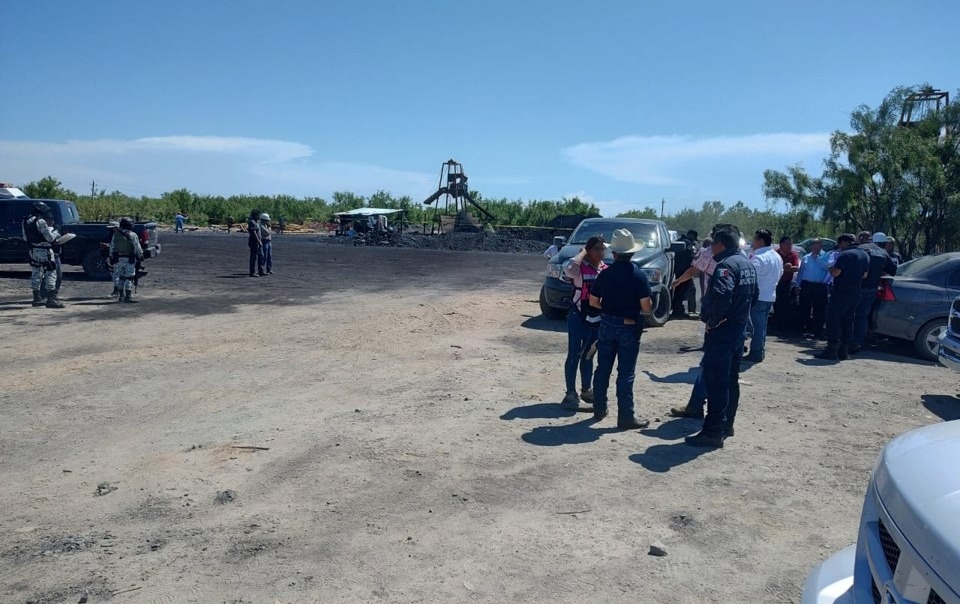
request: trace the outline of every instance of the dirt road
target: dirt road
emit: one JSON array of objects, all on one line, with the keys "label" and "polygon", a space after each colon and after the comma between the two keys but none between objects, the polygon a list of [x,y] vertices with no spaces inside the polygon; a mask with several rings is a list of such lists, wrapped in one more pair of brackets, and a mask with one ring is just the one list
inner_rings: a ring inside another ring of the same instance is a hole
[{"label": "dirt road", "polygon": [[[658,421],[645,433],[616,433],[612,418],[598,425],[559,410],[565,340],[563,325],[540,319],[536,298],[545,263],[533,255],[319,247],[304,239],[281,237],[275,243],[277,275],[259,280],[245,277],[246,247],[243,237],[168,234],[135,305],[117,305],[105,297],[111,285],[67,278],[63,291],[68,307],[61,311],[31,308],[23,269],[0,271],[0,509],[0,602],[119,602],[443,602],[796,602],[808,568],[853,540],[868,472],[883,442],[907,429],[957,416],[956,379],[947,370],[901,355],[872,350],[840,366],[823,366],[801,343],[772,341],[766,362],[746,372],[737,435],[722,451],[706,453],[683,446],[682,437],[698,428],[692,420]],[[644,334],[637,386],[638,413],[663,420],[668,406],[686,401],[698,359],[696,323],[680,321]],[[666,544],[666,558],[647,555],[654,541]]]}]

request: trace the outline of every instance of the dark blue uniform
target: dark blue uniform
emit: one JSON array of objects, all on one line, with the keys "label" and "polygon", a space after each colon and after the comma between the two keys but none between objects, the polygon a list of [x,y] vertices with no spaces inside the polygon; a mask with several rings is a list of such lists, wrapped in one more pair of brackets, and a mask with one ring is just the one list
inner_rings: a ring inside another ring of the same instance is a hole
[{"label": "dark blue uniform", "polygon": [[856,347],[862,345],[868,330],[869,316],[877,301],[877,290],[884,274],[895,275],[897,267],[885,250],[873,243],[868,243],[858,246],[868,257],[869,262],[866,276],[861,283],[851,342]]},{"label": "dark blue uniform", "polygon": [[827,341],[826,357],[831,357],[839,352],[845,355],[852,340],[856,311],[860,298],[860,287],[864,273],[868,271],[869,261],[867,254],[861,249],[851,247],[838,254],[833,269],[840,269],[840,274],[834,277],[832,292],[827,311],[826,329]]},{"label": "dark blue uniform", "polygon": [[707,413],[701,434],[714,438],[723,438],[732,428],[739,404],[739,385],[738,380],[746,329],[751,306],[758,299],[757,275],[753,264],[735,248],[723,252],[715,257],[717,265],[702,300],[701,319],[706,325],[702,371],[707,393]]},{"label": "dark blue uniform", "polygon": [[594,412],[596,416],[605,415],[607,411],[607,392],[614,362],[618,359],[618,373],[616,383],[616,390],[618,405],[618,426],[634,421],[634,402],[633,389],[642,327],[640,305],[642,299],[651,297],[651,289],[646,274],[630,261],[618,260],[598,275],[590,294],[601,299],[601,319],[598,336],[597,353],[597,367],[594,379]]}]

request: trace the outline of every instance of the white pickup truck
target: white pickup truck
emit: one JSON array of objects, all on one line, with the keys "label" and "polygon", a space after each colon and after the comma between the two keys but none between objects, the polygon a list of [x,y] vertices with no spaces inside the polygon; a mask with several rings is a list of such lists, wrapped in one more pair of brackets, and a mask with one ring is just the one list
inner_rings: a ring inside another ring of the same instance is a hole
[{"label": "white pickup truck", "polygon": [[921,428],[895,438],[883,449],[873,470],[863,506],[857,543],[837,553],[814,570],[808,578],[800,604],[960,604],[960,441],[960,421],[951,421]]}]

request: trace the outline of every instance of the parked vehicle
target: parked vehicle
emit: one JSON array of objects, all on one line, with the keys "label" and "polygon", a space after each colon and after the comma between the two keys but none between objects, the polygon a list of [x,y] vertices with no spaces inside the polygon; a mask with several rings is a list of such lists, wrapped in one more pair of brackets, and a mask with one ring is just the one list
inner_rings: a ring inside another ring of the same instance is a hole
[{"label": "parked vehicle", "polygon": [[871,475],[860,520],[857,542],[828,559],[809,574],[800,604],[960,604],[960,514],[960,470],[952,461],[960,457],[960,423],[952,420],[909,432],[890,441],[880,455]]},{"label": "parked vehicle", "polygon": [[[61,200],[34,199],[19,197],[0,197],[0,263],[27,263],[29,246],[23,239],[22,222],[30,213],[33,203],[41,201],[50,208],[53,220],[62,234],[71,233],[77,236],[61,247],[61,264],[82,266],[86,275],[96,280],[109,280],[111,275],[107,265],[107,259],[101,252],[100,244],[107,234],[107,223],[82,223],[77,208],[73,202]],[[137,222],[134,229],[140,239],[146,257],[150,258],[160,253],[156,222]]]},{"label": "parked vehicle", "polygon": [[[794,248],[800,248],[796,251],[801,254],[808,252],[813,241],[813,238],[807,238],[802,241],[794,243]],[[834,251],[836,247],[836,241],[828,238],[821,238],[823,252],[827,252],[828,253]]]},{"label": "parked vehicle", "polygon": [[876,314],[875,333],[891,337],[912,341],[917,355],[926,360],[937,361],[940,343],[939,336],[946,330],[951,300],[960,294],[960,251],[923,257],[900,265],[896,277],[884,277],[878,295],[881,301]]},{"label": "parked vehicle", "polygon": [[[590,237],[601,235],[609,243],[614,230],[626,228],[631,231],[637,241],[644,243],[644,249],[633,255],[633,260],[646,274],[650,282],[654,300],[654,311],[645,319],[648,326],[662,326],[668,321],[671,313],[671,287],[674,277],[674,254],[683,250],[686,244],[682,242],[672,242],[669,232],[664,222],[657,220],[620,218],[598,218],[583,220],[572,234],[567,245],[549,261],[546,279],[540,293],[540,305],[543,315],[552,319],[563,319],[569,310],[574,289],[563,275],[562,264],[576,255]],[[612,262],[612,255],[608,254],[606,262]]]},{"label": "parked vehicle", "polygon": [[954,299],[951,307],[946,330],[940,334],[938,356],[941,364],[956,371],[960,371],[960,296]]}]

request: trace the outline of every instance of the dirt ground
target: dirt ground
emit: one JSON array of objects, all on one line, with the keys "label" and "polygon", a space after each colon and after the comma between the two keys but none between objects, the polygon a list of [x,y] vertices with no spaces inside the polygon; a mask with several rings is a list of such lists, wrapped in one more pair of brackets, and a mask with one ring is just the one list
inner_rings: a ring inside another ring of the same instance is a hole
[{"label": "dirt ground", "polygon": [[[545,262],[534,255],[314,246],[307,238],[281,237],[275,241],[276,276],[248,279],[243,236],[164,234],[162,257],[150,262],[138,305],[118,305],[105,296],[111,287],[66,274],[64,311],[31,308],[23,267],[0,269],[0,509],[0,602],[113,602],[282,603],[305,602],[651,602],[797,602],[806,572],[823,558],[854,541],[864,488],[876,455],[887,439],[911,428],[960,416],[956,377],[944,368],[910,358],[908,345],[890,351],[873,347],[855,360],[832,366],[813,359],[807,343],[772,340],[766,362],[746,371],[737,434],[722,451],[687,449],[681,437],[698,429],[695,420],[665,421],[668,407],[686,401],[699,359],[697,323],[676,321],[644,335],[636,388],[638,412],[655,420],[649,431],[617,433],[612,416],[600,424],[559,410],[565,342],[564,325],[540,319],[536,300]],[[666,545],[666,558],[647,555],[656,540]]]}]

